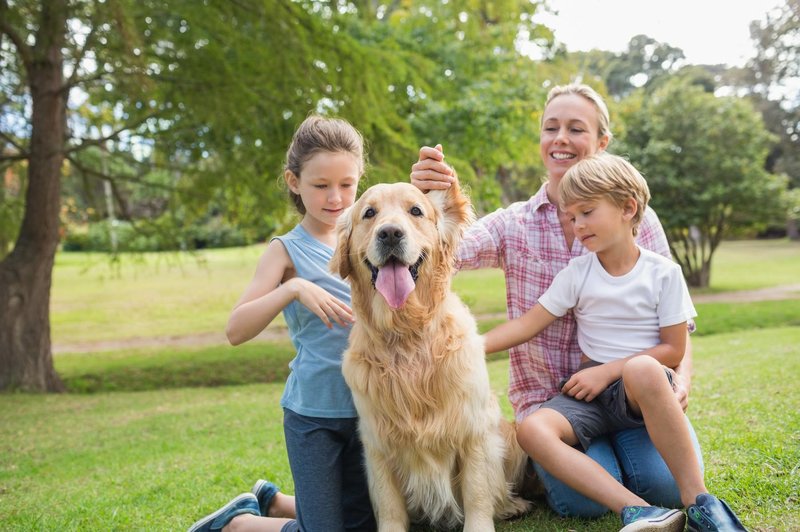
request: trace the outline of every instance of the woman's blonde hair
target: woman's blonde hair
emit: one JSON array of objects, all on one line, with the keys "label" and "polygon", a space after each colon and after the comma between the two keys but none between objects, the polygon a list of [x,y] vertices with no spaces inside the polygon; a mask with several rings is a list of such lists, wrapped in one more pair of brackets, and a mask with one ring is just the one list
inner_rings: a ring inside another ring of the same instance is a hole
[{"label": "woman's blonde hair", "polygon": [[[342,119],[311,115],[302,122],[295,132],[286,154],[286,160],[283,171],[290,170],[299,180],[304,165],[316,154],[321,152],[340,153],[350,153],[358,160],[359,168],[359,177],[363,174],[365,166],[364,143],[363,138],[359,131],[348,122]],[[289,196],[298,211],[303,215],[307,212],[299,195],[289,189]]]},{"label": "woman's blonde hair", "polygon": [[643,176],[625,158],[605,153],[582,159],[567,170],[559,185],[559,200],[562,208],[583,201],[601,199],[607,199],[621,208],[629,198],[634,198],[638,210],[631,219],[633,235],[638,234],[638,228],[650,198],[649,186]]},{"label": "woman's blonde hair", "polygon": [[[610,143],[613,136],[610,130],[610,118],[607,106],[601,95],[588,85],[575,83],[564,85],[560,85],[553,87],[549,92],[545,104],[545,108],[557,97],[563,95],[574,94],[582,97],[588,100],[596,108],[598,117],[598,137],[607,136]],[[543,113],[542,119],[545,117]]]}]

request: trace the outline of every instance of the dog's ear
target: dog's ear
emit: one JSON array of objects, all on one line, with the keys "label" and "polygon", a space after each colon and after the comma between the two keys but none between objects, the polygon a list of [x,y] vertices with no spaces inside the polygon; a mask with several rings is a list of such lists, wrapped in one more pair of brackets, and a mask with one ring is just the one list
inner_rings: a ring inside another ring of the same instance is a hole
[{"label": "dog's ear", "polygon": [[350,239],[352,231],[352,221],[351,214],[353,207],[351,206],[344,212],[340,216],[337,221],[337,245],[333,255],[329,266],[331,271],[338,274],[342,279],[346,279],[351,273],[350,254]]},{"label": "dog's ear", "polygon": [[461,192],[458,182],[456,181],[447,190],[431,190],[427,195],[441,215],[437,225],[441,240],[446,243],[454,243],[462,236],[463,230],[475,220],[475,215],[469,198]]}]

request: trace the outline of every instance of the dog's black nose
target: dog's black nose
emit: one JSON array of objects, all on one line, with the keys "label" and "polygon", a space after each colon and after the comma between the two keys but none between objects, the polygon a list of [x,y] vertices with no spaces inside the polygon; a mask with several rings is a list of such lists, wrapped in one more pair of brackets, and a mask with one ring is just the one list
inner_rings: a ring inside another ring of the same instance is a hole
[{"label": "dog's black nose", "polygon": [[391,225],[387,224],[379,229],[377,236],[379,242],[384,245],[390,247],[396,246],[398,244],[404,239],[404,233],[402,229],[395,225]]}]

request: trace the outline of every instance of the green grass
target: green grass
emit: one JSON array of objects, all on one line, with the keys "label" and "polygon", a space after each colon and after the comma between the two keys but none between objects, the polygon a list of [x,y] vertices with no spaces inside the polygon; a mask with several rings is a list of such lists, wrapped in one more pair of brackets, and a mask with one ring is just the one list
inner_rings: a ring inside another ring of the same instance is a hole
[{"label": "green grass", "polygon": [[[253,342],[234,348],[224,345],[189,348],[147,348],[55,356],[56,368],[73,394],[55,395],[0,394],[0,530],[180,530],[252,485],[255,478],[270,477],[291,493],[293,487],[283,440],[279,401],[292,352],[289,342]],[[704,450],[708,488],[730,501],[752,530],[800,530],[800,428],[800,392],[795,382],[800,374],[800,300],[751,303],[698,304],[698,332],[693,339],[695,368],[690,413]],[[52,307],[54,341],[62,344],[223,331],[230,309],[251,277],[263,245],[245,248],[207,251],[196,255],[150,254],[123,257],[117,264],[98,254],[59,254],[55,271]],[[725,242],[714,259],[711,291],[753,289],[799,282],[800,245],[786,241]],[[505,289],[501,271],[484,270],[457,274],[453,286],[478,316],[504,313]],[[596,521],[556,518],[541,502],[526,519],[498,524],[499,531],[617,530],[619,520],[611,515]],[[490,378],[507,417],[513,416],[506,395],[508,361],[501,354],[489,364]],[[493,317],[480,320],[482,330],[501,321]]]},{"label": "green grass", "polygon": [[[110,393],[53,395],[8,394],[0,396],[0,510],[3,530],[180,530],[241,492],[248,490],[256,478],[271,477],[289,492],[293,491],[282,434],[279,400],[282,383]],[[690,413],[704,450],[708,487],[734,506],[748,526],[755,530],[799,530],[800,516],[796,511],[800,489],[800,391],[795,382],[800,370],[800,328],[788,327],[704,336],[695,341],[695,375]],[[535,511],[523,520],[498,525],[500,531],[616,530],[617,518],[611,515],[599,520],[558,519],[539,502]],[[490,377],[508,418],[512,413],[505,398],[508,364],[505,359],[489,363]]]},{"label": "green grass", "polygon": [[711,292],[729,291],[751,290],[775,286],[800,283],[800,242],[793,242],[786,239],[758,240],[726,241],[722,243],[713,257],[711,273]]},{"label": "green grass", "polygon": [[[265,246],[260,245],[251,247],[204,251],[193,254],[153,253],[137,255],[123,255],[118,262],[112,263],[103,254],[63,253],[58,254],[54,274],[51,313],[52,335],[55,344],[72,344],[84,342],[173,335],[180,336],[224,330],[230,310],[252,277],[259,256]],[[800,243],[783,240],[724,242],[716,254],[712,269],[711,291],[742,290],[797,283],[800,269]],[[454,288],[477,315],[505,312],[505,287],[502,272],[498,270],[461,271],[454,279]],[[282,317],[274,325],[283,325]]]}]

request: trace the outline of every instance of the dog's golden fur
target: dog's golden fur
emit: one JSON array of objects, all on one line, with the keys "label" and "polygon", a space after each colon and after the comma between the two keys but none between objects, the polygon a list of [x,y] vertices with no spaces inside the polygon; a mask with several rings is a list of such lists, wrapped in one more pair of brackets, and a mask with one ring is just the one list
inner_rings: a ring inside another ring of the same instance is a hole
[{"label": "dog's golden fur", "polygon": [[[455,257],[464,227],[473,219],[469,201],[454,184],[447,192],[435,191],[424,194],[408,183],[373,185],[339,221],[338,245],[332,261],[332,269],[351,282],[353,307],[356,317],[343,363],[343,374],[352,391],[360,419],[360,431],[365,450],[371,498],[381,532],[408,530],[410,519],[445,527],[464,525],[464,530],[479,532],[494,530],[493,518],[508,518],[525,512],[530,504],[515,494],[523,481],[526,456],[516,443],[513,426],[503,418],[489,383],[482,340],[470,311],[450,289]],[[418,269],[414,289],[400,307],[393,308],[375,288],[375,271],[388,260]],[[387,234],[394,234],[397,240],[386,244]]]}]

